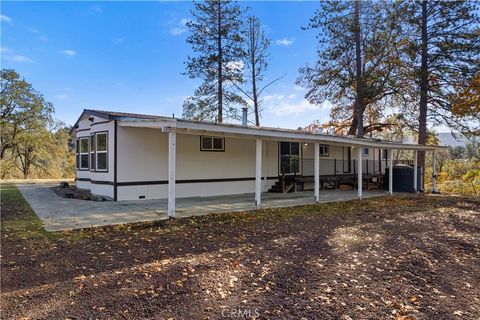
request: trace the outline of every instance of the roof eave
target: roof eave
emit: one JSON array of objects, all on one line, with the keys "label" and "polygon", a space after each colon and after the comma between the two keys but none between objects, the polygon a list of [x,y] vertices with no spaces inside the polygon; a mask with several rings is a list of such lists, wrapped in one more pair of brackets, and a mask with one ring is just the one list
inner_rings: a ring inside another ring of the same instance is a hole
[{"label": "roof eave", "polygon": [[333,143],[347,145],[363,147],[374,147],[388,149],[419,150],[438,150],[447,148],[442,146],[427,146],[412,144],[406,144],[387,141],[376,141],[359,138],[319,134],[304,132],[286,131],[269,128],[246,127],[230,125],[226,125],[188,121],[177,119],[136,119],[124,121],[123,126],[146,127],[153,127],[161,129],[164,131],[175,130],[184,130],[193,133],[206,133],[208,132],[225,135],[230,135],[247,136],[253,138],[269,138],[275,140],[287,139],[290,140],[299,140],[307,142]]}]

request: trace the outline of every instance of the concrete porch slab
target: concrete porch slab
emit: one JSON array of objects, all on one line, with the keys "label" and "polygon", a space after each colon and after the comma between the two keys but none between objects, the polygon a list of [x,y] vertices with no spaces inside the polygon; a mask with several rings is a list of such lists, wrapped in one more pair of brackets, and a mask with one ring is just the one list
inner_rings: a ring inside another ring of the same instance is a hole
[{"label": "concrete porch slab", "polygon": [[[52,184],[18,184],[17,187],[40,219],[42,220],[47,231],[55,231],[111,225],[168,219],[167,212],[167,199],[112,202],[102,202],[62,198],[51,190]],[[254,194],[247,194],[207,197],[177,198],[176,218],[180,218],[204,215],[212,213],[247,211],[254,210]],[[315,204],[313,191],[282,194],[276,193],[262,193],[262,208],[269,208],[288,207],[311,204]],[[357,198],[356,190],[345,191],[337,190],[320,190],[321,203],[352,200]],[[387,195],[384,191],[378,190],[374,191],[370,190],[363,193],[364,198]]]}]

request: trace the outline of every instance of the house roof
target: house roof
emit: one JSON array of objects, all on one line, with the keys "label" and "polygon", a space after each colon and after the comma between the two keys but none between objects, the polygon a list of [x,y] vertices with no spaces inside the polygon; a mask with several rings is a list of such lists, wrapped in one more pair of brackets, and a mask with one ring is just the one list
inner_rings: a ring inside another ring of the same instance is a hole
[{"label": "house roof", "polygon": [[316,133],[301,130],[267,127],[245,126],[237,124],[205,122],[181,119],[163,116],[131,113],[85,109],[77,121],[76,124],[86,115],[91,115],[101,117],[110,120],[116,120],[120,121],[120,126],[158,128],[164,131],[173,130],[189,133],[207,133],[227,135],[240,135],[252,137],[272,139],[299,140],[301,141],[326,143],[330,142],[339,144],[372,147],[399,149],[437,150],[445,148],[440,146],[427,146],[390,141],[372,138],[359,138],[351,136],[344,136]]}]

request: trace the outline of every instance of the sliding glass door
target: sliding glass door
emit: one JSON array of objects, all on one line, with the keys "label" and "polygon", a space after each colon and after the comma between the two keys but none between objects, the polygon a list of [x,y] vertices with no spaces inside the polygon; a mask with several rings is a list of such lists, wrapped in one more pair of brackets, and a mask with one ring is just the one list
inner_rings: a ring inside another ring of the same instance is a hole
[{"label": "sliding glass door", "polygon": [[349,147],[344,146],[343,149],[343,172],[346,173],[350,173],[351,171],[351,148]]},{"label": "sliding glass door", "polygon": [[300,173],[300,142],[280,142],[280,174],[289,174]]}]

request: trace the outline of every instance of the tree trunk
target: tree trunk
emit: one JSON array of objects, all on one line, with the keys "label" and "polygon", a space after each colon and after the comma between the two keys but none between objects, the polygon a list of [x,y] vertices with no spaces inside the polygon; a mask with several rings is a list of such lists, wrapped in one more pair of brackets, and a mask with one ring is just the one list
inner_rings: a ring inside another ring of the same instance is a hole
[{"label": "tree trunk", "polygon": [[362,71],[361,43],[360,11],[361,4],[360,0],[356,0],[354,8],[355,21],[354,32],[356,52],[356,98],[357,120],[357,137],[363,137],[364,133],[363,126],[363,116],[365,107],[364,106],[365,102],[364,97],[363,78]]},{"label": "tree trunk", "polygon": [[357,120],[358,122],[357,113],[357,105],[355,104],[353,111],[352,122],[350,126],[349,130],[347,134],[353,136],[355,135],[357,128]]},{"label": "tree trunk", "polygon": [[256,126],[260,126],[259,117],[259,113],[258,98],[256,88],[256,82],[254,78],[253,83],[253,98],[254,106],[255,120],[255,124]]},{"label": "tree trunk", "polygon": [[28,179],[30,166],[28,156],[28,152],[26,148],[23,153],[24,154],[18,153],[18,159],[20,162],[21,167],[20,168],[21,171],[24,179]]},{"label": "tree trunk", "polygon": [[255,118],[255,124],[256,126],[260,126],[259,119],[259,114],[258,97],[256,81],[257,76],[256,73],[255,48],[256,48],[255,44],[257,40],[255,37],[255,22],[252,18],[252,20],[250,20],[250,34],[251,38],[249,39],[250,43],[250,51],[251,53],[250,58],[252,69],[252,92],[254,108]]},{"label": "tree trunk", "polygon": [[218,6],[217,19],[218,35],[217,39],[218,55],[218,76],[217,74],[218,80],[218,99],[217,122],[222,123],[223,121],[223,76],[222,71],[223,73],[222,66],[223,55],[222,44],[222,37],[221,26],[222,28],[221,19],[222,19],[221,14],[221,1],[218,1],[217,6]]},{"label": "tree trunk", "polygon": [[[420,81],[420,94],[419,117],[418,140],[418,144],[425,145],[427,141],[427,114],[428,92],[428,79],[429,75],[428,70],[428,53],[427,46],[428,40],[427,17],[427,0],[422,0],[421,21],[421,58]],[[425,173],[425,151],[418,151],[417,165],[422,167]]]},{"label": "tree trunk", "polygon": [[9,150],[10,146],[8,145],[2,145],[0,153],[0,160],[3,160],[5,158],[5,154],[8,148]]}]

